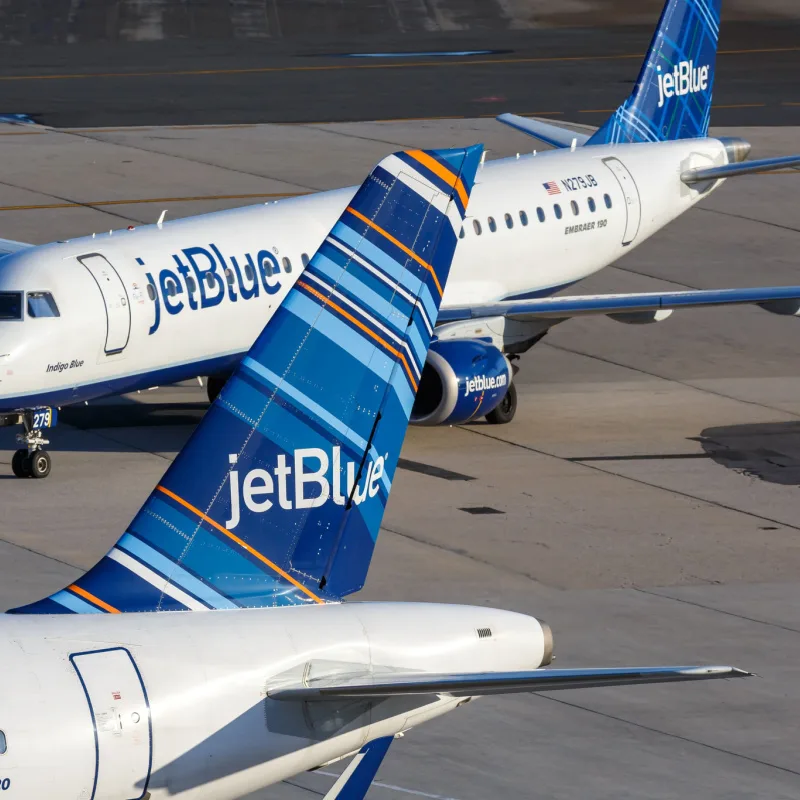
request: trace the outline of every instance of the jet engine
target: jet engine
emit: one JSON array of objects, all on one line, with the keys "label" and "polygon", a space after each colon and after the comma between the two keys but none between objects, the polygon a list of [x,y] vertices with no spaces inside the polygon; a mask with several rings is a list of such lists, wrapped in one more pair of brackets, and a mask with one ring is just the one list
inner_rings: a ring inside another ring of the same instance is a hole
[{"label": "jet engine", "polygon": [[501,351],[491,344],[480,340],[463,339],[435,340],[430,347],[411,415],[412,424],[430,426],[446,424],[460,424],[479,417],[488,415],[498,407],[512,388],[512,371],[511,364]]}]

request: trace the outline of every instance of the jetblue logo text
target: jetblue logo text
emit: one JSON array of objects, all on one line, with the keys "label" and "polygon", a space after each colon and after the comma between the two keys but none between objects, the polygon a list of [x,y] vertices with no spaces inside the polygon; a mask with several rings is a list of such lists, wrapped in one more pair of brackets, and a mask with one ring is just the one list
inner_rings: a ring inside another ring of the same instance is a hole
[{"label": "jetblue logo text", "polygon": [[[225,257],[216,245],[211,244],[207,247],[189,247],[171,256],[175,267],[160,269],[156,280],[151,273],[147,272],[148,292],[155,305],[154,320],[149,330],[149,335],[153,335],[160,327],[163,308],[168,315],[178,315],[187,308],[193,311],[217,306],[226,299],[231,303],[258,297],[261,291],[268,295],[276,294],[282,288],[278,276],[281,271],[278,261],[272,253],[262,249],[254,256],[248,252],[242,257],[231,256]],[[143,259],[136,259],[141,266],[145,266]]]},{"label": "jetblue logo text", "polygon": [[465,381],[465,386],[464,397],[468,396],[472,393],[483,392],[505,387],[508,381],[507,373],[496,377],[479,376]]},{"label": "jetblue logo text", "polygon": [[[382,455],[367,465],[357,486],[356,482],[358,465],[353,462],[342,462],[340,446],[334,446],[331,455],[319,448],[296,449],[290,457],[278,454],[276,466],[271,469],[255,468],[242,477],[235,468],[230,471],[231,518],[224,524],[229,531],[235,529],[240,523],[242,503],[252,513],[266,513],[275,506],[287,511],[319,507],[331,501],[342,507],[352,495],[353,504],[360,505],[369,497],[378,495],[380,482],[384,475],[385,459]],[[231,454],[228,459],[232,465],[236,465],[238,456]]]},{"label": "jetblue logo text", "polygon": [[684,96],[709,89],[709,82],[710,68],[706,66],[695,68],[693,61],[683,61],[676,65],[672,72],[662,73],[658,66],[659,102],[658,107],[663,108],[666,99],[676,96]]}]

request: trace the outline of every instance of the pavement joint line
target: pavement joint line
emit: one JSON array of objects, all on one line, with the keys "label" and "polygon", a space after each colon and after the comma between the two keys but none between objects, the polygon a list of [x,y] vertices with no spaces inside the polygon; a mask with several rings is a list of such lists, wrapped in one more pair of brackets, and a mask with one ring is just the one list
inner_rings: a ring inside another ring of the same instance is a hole
[{"label": "pavement joint line", "polygon": [[703,393],[751,406],[767,410],[774,413],[780,413],[800,420],[800,414],[773,407],[763,403],[740,398],[721,392],[702,387],[674,377],[668,377],[630,365],[615,361],[606,357],[589,353],[549,342],[544,342],[542,346],[551,348],[559,351],[581,356],[632,371],[639,374],[676,384]]},{"label": "pavement joint line", "polygon": [[[795,233],[800,233],[800,228],[796,228],[765,220],[753,218],[748,216],[706,207],[701,207],[697,209],[707,213],[712,213],[728,217],[747,221],[768,226]],[[792,173],[800,175],[800,171],[791,170]],[[760,173],[763,174],[773,174],[771,173]]]},{"label": "pavement joint line", "polygon": [[121,199],[100,201],[74,202],[0,206],[0,212],[30,210],[62,209],[80,207],[97,208],[103,206],[127,205],[163,203],[198,202],[229,200],[238,200],[272,198],[276,199],[289,197],[306,196],[307,192],[281,192],[277,193],[253,193],[221,195],[204,195],[176,197],[129,199]]},{"label": "pavement joint line", "polygon": [[104,214],[106,214],[122,220],[128,223],[132,222],[142,226],[147,223],[132,217],[123,215],[99,206],[90,206],[86,204],[63,197],[38,190],[36,190],[14,184],[7,181],[0,181],[0,184],[5,186],[23,191],[35,192],[69,204],[63,207],[82,207],[97,210]]},{"label": "pavement joint line", "polygon": [[740,759],[785,773],[800,777],[800,772],[787,767],[785,767],[750,756],[720,747],[679,734],[666,731],[585,706],[578,703],[568,701],[546,695],[539,694],[542,699],[592,714],[652,733],[674,739],[725,755]]},{"label": "pavement joint line", "polygon": [[353,139],[384,144],[394,147],[408,148],[410,144],[391,141],[374,137],[359,135],[346,131],[338,130],[326,127],[333,123],[311,123],[304,126],[312,129],[327,134]]},{"label": "pavement joint line", "polygon": [[[122,147],[139,152],[144,152],[161,156],[167,158],[172,158],[190,163],[199,164],[221,170],[245,175],[263,180],[272,180],[282,184],[287,182],[271,176],[257,174],[249,171],[221,165],[172,153],[164,153],[158,150],[151,149],[125,142],[107,142],[101,138],[83,133],[74,133],[67,129],[50,129],[55,133],[66,135],[117,147]],[[298,184],[288,184],[313,192],[322,191],[317,187],[311,187]]]},{"label": "pavement joint line", "polygon": [[21,550],[44,558],[79,571],[85,572],[85,568],[73,564],[58,558],[1,537],[0,538],[0,542]]},{"label": "pavement joint line", "polygon": [[793,633],[800,634],[800,629],[798,629],[761,619],[755,618],[707,605],[694,601],[666,594],[653,590],[644,589],[634,585],[634,590],[643,594],[674,602],[681,603],[724,615],[750,622],[763,625]]},{"label": "pavement joint line", "polygon": [[[644,53],[619,54],[603,55],[555,56],[425,61],[412,62],[406,61],[386,63],[361,63],[259,67],[219,69],[90,73],[56,73],[33,75],[0,75],[0,82],[10,82],[123,78],[137,78],[190,77],[305,72],[411,69],[424,67],[441,68],[464,66],[489,66],[509,64],[559,63],[627,60],[644,58]],[[718,51],[718,56],[793,53],[800,52],[800,47],[783,47],[725,50]]]},{"label": "pavement joint line", "polygon": [[594,463],[580,462],[571,462],[565,458],[531,446],[492,435],[476,429],[458,426],[457,429],[547,457],[595,471],[605,475],[614,477],[640,485],[717,508],[746,516],[761,521],[765,521],[791,530],[800,531],[800,526],[789,523],[729,505],[724,503],[670,487],[664,486],[598,466]]},{"label": "pavement joint line", "polygon": [[551,588],[556,588],[543,583],[531,574],[510,568],[506,566],[501,566],[478,556],[465,550],[448,547],[445,545],[422,538],[409,533],[402,532],[383,525],[380,530],[382,530],[422,545],[443,551],[453,555],[467,559],[483,566],[487,566],[502,572],[507,572],[529,580],[536,585],[546,589]]}]

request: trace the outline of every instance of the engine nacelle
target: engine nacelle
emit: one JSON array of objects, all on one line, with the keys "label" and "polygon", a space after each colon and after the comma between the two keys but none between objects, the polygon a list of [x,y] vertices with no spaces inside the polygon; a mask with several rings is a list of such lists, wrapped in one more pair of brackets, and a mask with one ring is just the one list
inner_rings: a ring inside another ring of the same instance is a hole
[{"label": "engine nacelle", "polygon": [[411,416],[411,424],[431,426],[445,424],[460,424],[493,411],[503,399],[511,383],[512,373],[510,362],[494,345],[475,339],[455,339],[434,341],[430,347]]}]

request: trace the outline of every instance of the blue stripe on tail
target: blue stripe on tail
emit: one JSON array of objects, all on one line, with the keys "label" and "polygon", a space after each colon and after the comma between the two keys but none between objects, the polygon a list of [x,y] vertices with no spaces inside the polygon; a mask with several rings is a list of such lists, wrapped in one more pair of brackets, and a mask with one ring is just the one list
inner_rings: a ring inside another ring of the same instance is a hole
[{"label": "blue stripe on tail", "polygon": [[482,152],[478,147],[434,152],[412,151],[388,157],[371,173],[208,412],[119,542],[93,569],[62,592],[13,613],[104,613],[276,606],[337,600],[363,587],[384,512],[421,373]]},{"label": "blue stripe on tail", "polygon": [[668,0],[641,71],[633,94],[589,140],[588,145],[665,141],[708,136],[720,23],[721,0]]}]

